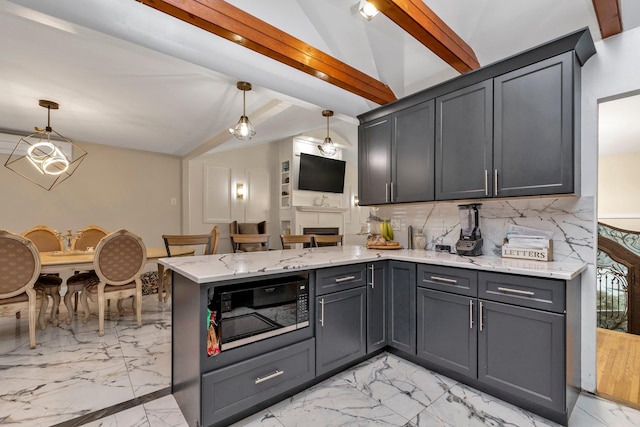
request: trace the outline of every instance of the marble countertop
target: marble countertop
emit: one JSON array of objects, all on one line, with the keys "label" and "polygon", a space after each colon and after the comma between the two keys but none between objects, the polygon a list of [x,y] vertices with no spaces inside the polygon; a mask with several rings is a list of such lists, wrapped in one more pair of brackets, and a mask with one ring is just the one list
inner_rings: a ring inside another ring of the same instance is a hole
[{"label": "marble countertop", "polygon": [[575,278],[587,268],[587,264],[573,261],[564,262],[560,261],[550,262],[514,259],[505,259],[494,256],[464,257],[452,254],[421,250],[377,250],[354,246],[326,247],[307,249],[276,250],[264,252],[206,255],[187,257],[161,258],[158,262],[197,283],[206,283],[252,276],[266,275],[295,270],[304,270],[389,259],[403,261],[480,270],[568,280]]}]

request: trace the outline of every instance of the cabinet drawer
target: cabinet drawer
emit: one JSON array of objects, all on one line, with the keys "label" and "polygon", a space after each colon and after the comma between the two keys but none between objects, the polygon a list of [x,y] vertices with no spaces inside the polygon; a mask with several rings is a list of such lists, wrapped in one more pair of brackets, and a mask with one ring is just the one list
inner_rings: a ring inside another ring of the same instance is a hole
[{"label": "cabinet drawer", "polygon": [[478,272],[470,270],[418,264],[418,277],[417,286],[437,290],[453,293],[466,296],[476,297],[478,294],[478,283],[477,278]]},{"label": "cabinet drawer", "polygon": [[358,287],[366,285],[365,264],[352,265],[337,267],[326,268],[317,270],[316,275],[316,295],[322,295],[334,292]]},{"label": "cabinet drawer", "polygon": [[203,425],[209,425],[224,419],[274,396],[314,378],[315,374],[315,342],[313,338],[308,340],[202,375],[202,415]]},{"label": "cabinet drawer", "polygon": [[563,313],[565,309],[565,281],[495,273],[479,272],[478,276],[479,298],[521,306],[545,310],[558,313]]}]

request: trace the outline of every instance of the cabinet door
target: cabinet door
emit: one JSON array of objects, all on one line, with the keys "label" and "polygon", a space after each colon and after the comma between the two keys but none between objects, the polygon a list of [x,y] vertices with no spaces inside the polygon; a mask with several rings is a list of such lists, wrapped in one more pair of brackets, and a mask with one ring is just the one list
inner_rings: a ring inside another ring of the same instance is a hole
[{"label": "cabinet door", "polygon": [[494,117],[494,167],[497,172],[497,195],[501,197],[569,193],[574,191],[573,72],[573,51],[532,65],[498,77],[494,79],[495,102]]},{"label": "cabinet door", "polygon": [[368,281],[367,286],[367,353],[370,353],[387,345],[387,336],[386,332],[387,314],[386,306],[387,296],[387,287],[386,285],[387,265],[386,261],[367,264],[367,277]]},{"label": "cabinet door", "polygon": [[390,202],[390,191],[389,187],[391,180],[391,153],[392,121],[389,117],[359,125],[358,152],[358,177],[359,205],[382,204]]},{"label": "cabinet door", "polygon": [[431,100],[401,111],[393,115],[393,122],[394,134],[392,150],[392,174],[391,193],[390,197],[392,202],[417,202],[434,200],[434,167],[435,163],[434,159],[435,153],[434,143],[435,135],[435,102]]},{"label": "cabinet door", "polygon": [[346,364],[366,354],[366,338],[365,334],[366,288],[362,287],[338,292],[316,298],[317,321],[316,326],[316,374],[318,375]]},{"label": "cabinet door", "polygon": [[415,354],[416,350],[416,268],[415,264],[406,262],[390,261],[388,265],[389,270],[388,293],[388,323],[387,327],[388,339],[388,344],[393,347],[411,354]]},{"label": "cabinet door", "polygon": [[565,412],[565,331],[563,315],[538,310],[479,300],[478,359],[478,380],[513,395],[560,412]]},{"label": "cabinet door", "polygon": [[488,80],[456,91],[436,99],[436,152],[435,181],[436,185],[435,196],[436,200],[444,200],[489,197],[493,182],[492,165],[492,152],[493,100],[492,81]]},{"label": "cabinet door", "polygon": [[476,321],[477,299],[421,288],[417,288],[417,355],[421,358],[440,366],[460,373],[475,379],[477,374],[477,336]]}]

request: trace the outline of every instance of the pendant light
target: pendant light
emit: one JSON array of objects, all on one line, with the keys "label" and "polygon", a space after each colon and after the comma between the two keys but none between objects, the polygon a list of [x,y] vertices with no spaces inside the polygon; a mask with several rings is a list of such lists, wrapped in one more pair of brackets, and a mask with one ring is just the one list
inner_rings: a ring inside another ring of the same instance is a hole
[{"label": "pendant light", "polygon": [[333,156],[337,153],[337,148],[331,139],[329,135],[329,119],[334,113],[330,110],[322,110],[322,116],[327,118],[327,135],[323,143],[317,146],[321,154],[325,156]]},{"label": "pendant light", "polygon": [[245,112],[245,104],[246,100],[245,97],[246,91],[250,91],[252,87],[251,83],[240,81],[242,82],[237,82],[237,88],[243,92],[243,111],[241,116],[238,122],[234,128],[229,128],[229,133],[238,139],[243,141],[247,141],[251,139],[256,133],[247,116]]},{"label": "pendant light", "polygon": [[51,189],[72,175],[87,154],[84,150],[71,141],[52,129],[50,122],[50,111],[59,109],[59,103],[47,100],[39,100],[39,105],[47,109],[47,126],[43,129],[35,127],[36,133],[20,138],[5,164],[7,168],[26,178],[47,190]]}]

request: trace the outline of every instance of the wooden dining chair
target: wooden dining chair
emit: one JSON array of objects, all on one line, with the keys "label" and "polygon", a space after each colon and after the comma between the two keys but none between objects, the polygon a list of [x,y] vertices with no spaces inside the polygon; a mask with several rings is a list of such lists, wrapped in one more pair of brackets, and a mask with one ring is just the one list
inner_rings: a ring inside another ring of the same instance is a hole
[{"label": "wooden dining chair", "polygon": [[319,235],[315,234],[317,235],[313,235],[314,247],[325,246],[335,246],[339,245],[342,246],[343,240],[343,235]]},{"label": "wooden dining chair", "polygon": [[[60,288],[61,290],[62,279],[56,274],[41,274],[35,287],[42,291],[46,296],[40,308],[41,312],[39,317],[42,318],[46,317],[46,311],[48,307],[48,297],[52,298],[52,306],[49,321],[57,326],[59,311],[59,305],[61,301]],[[38,252],[49,252],[64,251],[64,244],[55,230],[45,225],[38,225],[21,233],[22,236],[32,241]]]},{"label": "wooden dining chair", "polygon": [[292,247],[297,247],[301,244],[303,248],[306,247],[313,247],[313,235],[309,234],[301,235],[281,234],[280,237],[283,250],[284,249],[289,249],[294,245],[296,245]]},{"label": "wooden dining chair", "polygon": [[43,317],[35,315],[45,298],[43,292],[38,290],[35,286],[40,276],[41,263],[39,253],[34,245],[30,240],[6,230],[0,230],[0,314],[14,314],[25,308],[28,310],[28,321],[30,348],[36,348],[36,336],[35,331],[37,321],[41,328],[45,328]]},{"label": "wooden dining chair", "polygon": [[87,277],[84,284],[85,288],[79,297],[84,310],[84,323],[87,323],[90,313],[88,299],[98,302],[99,332],[100,337],[104,335],[104,321],[107,299],[118,299],[117,308],[120,315],[122,311],[122,298],[133,297],[138,327],[142,325],[142,283],[140,277],[146,263],[146,247],[141,238],[133,233],[124,229],[121,229],[103,238],[96,248],[93,264],[96,276]]},{"label": "wooden dining chair", "polygon": [[[262,221],[257,223],[241,223],[234,221],[229,224],[229,234],[237,235],[241,234],[254,235],[266,235],[267,233],[266,221]],[[232,248],[234,252],[240,252],[263,251],[269,249],[261,242],[248,241],[248,243],[239,243],[235,246],[232,240]]]},{"label": "wooden dining chair", "polygon": [[235,253],[244,252],[248,252],[265,251],[269,250],[270,238],[270,234],[230,234],[231,245]]},{"label": "wooden dining chair", "polygon": [[[211,255],[217,253],[219,238],[219,229],[215,225],[209,234],[187,235],[162,235],[168,257],[172,257],[171,247],[182,246],[203,246],[203,255]],[[159,301],[167,301],[171,295],[171,270],[165,269],[160,265],[158,267],[158,297]]]}]

